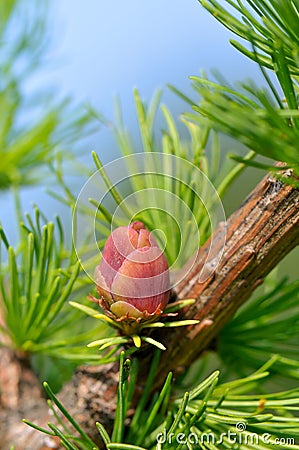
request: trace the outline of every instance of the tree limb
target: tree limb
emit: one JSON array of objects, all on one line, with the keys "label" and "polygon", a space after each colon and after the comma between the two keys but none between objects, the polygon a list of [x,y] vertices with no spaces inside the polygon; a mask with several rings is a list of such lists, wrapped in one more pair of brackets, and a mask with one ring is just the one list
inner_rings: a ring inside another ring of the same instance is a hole
[{"label": "tree limb", "polygon": [[[237,310],[250,296],[263,279],[299,242],[299,190],[267,175],[250,194],[237,211],[232,214],[227,223],[225,248],[219,265],[213,275],[209,276],[206,281],[201,282],[204,267],[212,263],[217,251],[220,251],[225,224],[220,224],[213,237],[212,255],[207,258],[211,241],[207,242],[200,250],[195,267],[187,278],[183,280],[177,288],[177,294],[179,298],[195,298],[197,302],[184,312],[184,319],[199,319],[200,323],[194,326],[176,328],[156,333],[157,339],[165,343],[168,350],[162,354],[157,375],[157,383],[162,383],[170,370],[176,373],[183,372],[209,345],[211,341],[225,324],[231,319]],[[141,374],[145,374],[148,369],[148,360],[146,356],[141,361]],[[284,176],[290,176],[290,172],[285,172]]]},{"label": "tree limb", "polygon": [[[278,263],[286,255],[299,243],[299,190],[267,176],[251,193],[236,212],[232,214],[226,225],[220,224],[213,237],[212,252],[208,241],[201,249],[196,264],[190,275],[177,286],[177,295],[181,298],[196,298],[196,303],[182,313],[185,318],[199,319],[200,323],[196,326],[167,329],[164,334],[160,334],[156,337],[165,343],[168,350],[162,353],[156,380],[156,388],[163,383],[168,372],[172,371],[178,374],[194,361],[210,344],[219,331],[233,316],[237,310],[250,296],[263,279]],[[117,384],[117,364],[108,367],[100,366],[96,368],[84,366],[78,368],[72,379],[63,389],[59,396],[66,408],[74,414],[87,433],[95,438],[95,421],[98,420],[107,425],[112,423],[115,411],[115,395]],[[140,375],[138,383],[141,387],[147,375],[151,352],[140,352]],[[221,248],[224,232],[226,232],[226,243],[220,263],[215,272],[202,282],[203,277],[213,266],[214,257]],[[7,434],[14,436],[13,432],[20,419],[19,413],[7,429]],[[42,398],[36,396],[35,409],[45,404]],[[42,449],[40,445],[32,440],[30,450]],[[52,418],[48,416],[42,418],[40,425],[45,425]],[[25,399],[20,398],[19,405],[21,409]],[[34,419],[28,412],[25,418]],[[16,449],[27,449],[22,444]],[[7,410],[4,405],[3,415]]]}]

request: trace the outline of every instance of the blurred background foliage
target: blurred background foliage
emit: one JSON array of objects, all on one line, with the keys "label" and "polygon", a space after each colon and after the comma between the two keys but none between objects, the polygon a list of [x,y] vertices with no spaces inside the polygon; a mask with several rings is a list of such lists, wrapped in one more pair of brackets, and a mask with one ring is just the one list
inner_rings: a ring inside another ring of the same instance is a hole
[{"label": "blurred background foliage", "polygon": [[[184,2],[175,1],[163,2],[163,10],[154,9],[162,2],[148,2],[143,16],[139,0],[125,6],[126,14],[112,2],[107,2],[106,17],[100,1],[95,11],[91,7],[85,26],[97,34],[89,34],[90,41],[84,41],[81,28],[73,30],[72,51],[77,48],[76,61],[68,66],[68,78],[61,81],[61,85],[78,83],[73,96],[86,100],[87,106],[69,99],[60,89],[53,88],[47,58],[54,28],[54,45],[58,36],[55,12],[73,12],[72,20],[84,22],[81,2],[52,2],[50,10],[47,2],[17,0],[0,2],[0,141],[1,235],[0,314],[1,344],[26,355],[41,379],[47,379],[56,392],[78,364],[106,362],[97,352],[86,347],[86,342],[106,336],[111,331],[69,306],[67,300],[87,303],[87,296],[93,289],[89,280],[81,271],[71,242],[70,227],[71,214],[83,180],[93,171],[89,149],[94,146],[104,164],[116,156],[137,151],[161,150],[189,159],[206,171],[222,194],[226,212],[230,213],[263,175],[252,166],[244,172],[244,161],[233,162],[226,157],[228,151],[244,156],[251,149],[275,160],[282,154],[287,162],[297,164],[297,98],[298,40],[292,14],[287,21],[285,3],[271,1],[281,14],[261,8],[270,3],[265,0],[245,2],[254,9],[252,15],[237,1],[200,1],[221,22],[231,25],[229,30],[248,40],[249,48],[233,42],[241,53],[242,71],[250,59],[257,62],[264,78],[256,78],[255,84],[242,82],[243,95],[234,85],[236,60],[229,60],[229,70],[223,70],[224,61],[214,57],[212,64],[232,78],[229,83],[216,77],[211,82],[206,75],[192,77],[193,84],[176,84],[175,67],[185,67],[184,78],[205,65],[196,53],[200,47],[211,56],[213,46],[224,40],[202,9]],[[219,433],[235,423],[238,416],[247,419],[252,431],[259,430],[259,420],[268,431],[270,415],[260,416],[259,396],[251,397],[251,391],[264,392],[269,385],[276,390],[282,385],[296,384],[298,377],[298,288],[297,249],[267,280],[265,284],[222,331],[214,346],[186,372],[175,388],[181,392],[193,385],[194,389],[169,403],[171,374],[148,409],[144,410],[146,399],[140,405],[131,431],[139,430],[139,443],[144,445],[144,434],[150,431],[146,443],[153,448],[156,431],[164,426],[170,431],[182,426],[188,431],[193,423],[202,431],[212,427]],[[160,106],[159,93],[148,103],[142,97],[152,98],[147,85],[134,78],[141,91],[134,90],[134,101],[123,96],[115,109],[115,117],[102,106],[104,100],[111,102],[111,88],[107,90],[103,79],[96,84],[82,78],[82,74],[97,74],[114,58],[117,62],[117,70],[107,73],[116,86],[126,86],[125,77],[134,59],[144,78],[143,62],[147,61],[147,74],[156,88],[155,64],[166,65],[174,59],[179,66],[171,66],[165,80],[175,86],[166,91],[167,106]],[[289,424],[294,432],[299,421],[290,417],[298,402],[296,389],[269,397],[270,410],[279,416],[273,427],[274,433],[286,435]],[[120,367],[119,407],[112,438],[112,447],[114,442],[123,438],[125,431],[125,418],[137,369],[133,368],[128,389],[128,374]],[[169,30],[176,30],[169,40],[161,41],[162,53],[157,56],[157,48],[143,29],[149,21],[147,8],[152,8],[158,30],[165,35],[165,18],[169,19]],[[126,35],[130,46],[139,41],[149,41],[154,53],[132,46],[130,63],[120,54],[107,57]],[[178,51],[183,32],[173,26],[182,22],[184,7],[190,11],[190,23],[186,20],[187,39]],[[92,46],[94,61],[103,58],[104,62],[96,71],[86,58],[86,42]],[[110,14],[114,21],[104,27],[106,35],[88,23],[92,16],[102,24]],[[217,388],[218,372],[198,385],[199,377],[203,378],[215,368],[221,368],[220,380],[227,383]],[[192,27],[202,15],[209,38],[203,42],[204,29]],[[32,214],[25,213],[28,201],[43,205],[46,215],[36,205]],[[93,448],[93,443],[82,432],[83,448]],[[104,140],[92,140],[93,132],[100,128]],[[102,209],[102,220],[109,232],[109,216]],[[287,146],[282,145],[277,136],[285,130]],[[267,377],[271,373],[271,383],[266,385],[259,380]],[[183,62],[192,57],[197,69]],[[47,386],[47,392],[54,404],[57,399]],[[98,88],[103,93],[100,102],[94,93]],[[51,188],[52,198],[40,191]],[[268,44],[280,39],[280,48]],[[287,274],[292,281],[281,280],[281,274]],[[228,380],[239,376],[244,378],[229,384]],[[16,228],[16,237],[11,239],[11,228]],[[126,105],[124,118],[119,104]],[[100,431],[110,444],[109,439],[99,424]],[[57,213],[53,221],[47,218],[53,212]],[[116,137],[114,145],[106,133]],[[274,71],[275,81],[271,77],[266,70]],[[253,120],[248,131],[247,117]],[[51,423],[53,434],[60,432]],[[267,14],[267,25],[260,19]],[[82,65],[85,72],[75,72]],[[282,421],[287,431],[280,431]],[[152,365],[159,364],[156,356]],[[291,32],[279,34],[280,29]],[[291,406],[285,409],[284,400]],[[239,111],[238,122],[233,121]],[[264,159],[253,160],[264,164]]]}]

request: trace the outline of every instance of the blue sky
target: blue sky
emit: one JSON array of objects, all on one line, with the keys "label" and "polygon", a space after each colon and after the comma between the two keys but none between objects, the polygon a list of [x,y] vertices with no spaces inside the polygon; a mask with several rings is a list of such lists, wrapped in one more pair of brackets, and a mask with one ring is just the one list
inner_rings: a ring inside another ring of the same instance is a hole
[{"label": "blue sky", "polygon": [[[52,43],[48,58],[52,68],[44,76],[62,92],[72,94],[77,100],[90,101],[105,114],[111,115],[114,95],[119,95],[129,117],[133,113],[132,91],[135,86],[139,88],[144,98],[150,98],[156,88],[164,88],[169,82],[184,90],[190,90],[189,76],[198,74],[201,69],[209,70],[216,67],[226,78],[235,80],[250,76],[255,77],[257,73],[255,65],[241,56],[228,42],[231,34],[223,27],[195,0],[129,0],[125,2],[118,0],[52,0],[51,5],[52,13],[50,22]],[[175,102],[174,98],[165,90],[165,101]]]}]

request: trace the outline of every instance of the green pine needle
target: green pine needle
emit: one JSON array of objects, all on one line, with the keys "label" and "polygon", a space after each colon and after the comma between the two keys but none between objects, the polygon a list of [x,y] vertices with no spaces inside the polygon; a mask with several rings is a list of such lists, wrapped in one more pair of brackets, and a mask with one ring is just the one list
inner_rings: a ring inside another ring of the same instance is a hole
[{"label": "green pine needle", "polygon": [[[160,392],[155,394],[151,403],[147,405],[155,375],[158,368],[159,352],[155,354],[146,384],[128,429],[126,430],[126,419],[137,374],[135,365],[130,362],[122,351],[120,359],[120,373],[117,405],[113,432],[111,438],[101,424],[95,424],[107,448],[116,449],[180,450],[184,448],[178,439],[183,436],[188,437],[192,436],[203,449],[231,449],[230,436],[236,436],[241,441],[243,450],[253,449],[250,443],[258,439],[259,444],[256,448],[268,448],[275,442],[285,442],[285,448],[299,448],[294,444],[299,437],[298,429],[299,393],[298,388],[287,391],[264,394],[252,394],[253,391],[260,388],[261,381],[271,377],[270,372],[265,370],[271,369],[276,362],[275,357],[254,373],[246,377],[219,384],[219,371],[215,372],[200,382],[194,389],[179,396],[171,393],[171,374],[169,374]],[[50,431],[39,427],[25,420],[24,422],[42,432],[52,435],[57,435],[68,448],[91,449],[98,448],[89,438],[60,402],[45,382],[46,392],[57,409],[80,435],[80,439],[64,426],[63,430],[53,424],[49,424]],[[263,442],[264,436],[268,439],[267,443]]]},{"label": "green pine needle", "polygon": [[[299,172],[298,163],[299,157],[297,144],[299,139],[298,128],[299,124],[298,109],[298,89],[299,61],[297,56],[299,51],[298,26],[299,5],[295,2],[283,2],[264,0],[253,2],[249,0],[227,0],[221,4],[215,0],[199,0],[202,5],[223,25],[248,42],[251,50],[232,39],[232,44],[247,57],[255,61],[259,66],[270,91],[258,88],[252,83],[242,83],[243,93],[239,88],[233,89],[229,86],[198,77],[192,77],[194,81],[194,87],[199,93],[201,97],[199,104],[192,105],[198,114],[185,115],[192,121],[207,125],[236,139],[252,150],[275,161],[283,161],[292,167],[297,176]],[[273,71],[280,88],[276,88],[267,71]],[[247,164],[247,160],[243,158],[242,163]]]},{"label": "green pine needle", "polygon": [[[68,250],[64,241],[64,235],[61,223],[44,222],[43,216],[36,207],[34,219],[27,215],[27,224],[21,223],[21,240],[14,250],[10,245],[3,229],[1,233],[0,247],[2,247],[1,257],[0,290],[2,314],[5,325],[3,327],[9,338],[8,345],[29,354],[38,353],[57,356],[57,357],[82,361],[95,360],[95,355],[89,350],[78,351],[80,344],[84,346],[91,340],[102,335],[104,328],[87,318],[82,319],[80,312],[75,310],[68,305],[67,300],[72,296],[79,295],[82,302],[82,286],[80,282],[81,266],[72,250]],[[98,313],[93,309],[93,314]],[[81,304],[81,308],[87,307]]]}]

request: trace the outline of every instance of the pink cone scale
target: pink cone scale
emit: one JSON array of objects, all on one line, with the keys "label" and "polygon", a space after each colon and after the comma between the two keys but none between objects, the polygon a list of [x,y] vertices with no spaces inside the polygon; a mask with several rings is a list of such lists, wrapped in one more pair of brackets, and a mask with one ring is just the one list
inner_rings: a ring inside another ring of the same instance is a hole
[{"label": "pink cone scale", "polygon": [[117,318],[145,318],[152,315],[161,314],[168,303],[170,290],[169,270],[167,260],[162,250],[142,222],[134,222],[129,225],[116,228],[108,238],[104,247],[101,260],[95,271],[95,280],[100,298],[100,303],[105,310],[110,312]]}]

